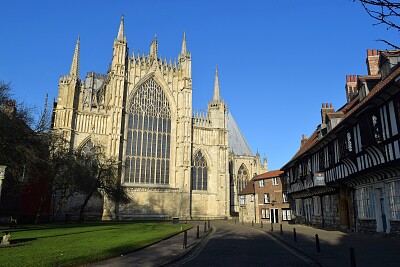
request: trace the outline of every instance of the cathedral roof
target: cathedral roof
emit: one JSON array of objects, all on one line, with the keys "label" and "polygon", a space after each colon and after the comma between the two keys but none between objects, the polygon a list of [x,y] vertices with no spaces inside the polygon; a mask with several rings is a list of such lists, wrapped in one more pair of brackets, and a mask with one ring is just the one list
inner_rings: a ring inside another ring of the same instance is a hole
[{"label": "cathedral roof", "polygon": [[228,140],[229,152],[234,154],[235,155],[239,155],[254,156],[254,155],[249,145],[240,130],[231,113],[228,110],[227,115]]}]

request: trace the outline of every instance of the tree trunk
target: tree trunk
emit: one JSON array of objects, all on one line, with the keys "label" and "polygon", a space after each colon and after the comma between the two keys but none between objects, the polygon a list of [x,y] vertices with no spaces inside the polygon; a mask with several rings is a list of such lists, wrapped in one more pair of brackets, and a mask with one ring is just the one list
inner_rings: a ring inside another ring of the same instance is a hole
[{"label": "tree trunk", "polygon": [[40,199],[39,209],[38,210],[35,217],[35,221],[34,224],[40,223],[39,222],[40,214],[42,213],[43,207],[47,198],[45,198],[47,197],[42,195]]},{"label": "tree trunk", "polygon": [[79,219],[79,223],[83,223],[84,219],[84,210],[88,202],[92,196],[94,192],[92,192],[86,196],[85,200],[80,209]]}]

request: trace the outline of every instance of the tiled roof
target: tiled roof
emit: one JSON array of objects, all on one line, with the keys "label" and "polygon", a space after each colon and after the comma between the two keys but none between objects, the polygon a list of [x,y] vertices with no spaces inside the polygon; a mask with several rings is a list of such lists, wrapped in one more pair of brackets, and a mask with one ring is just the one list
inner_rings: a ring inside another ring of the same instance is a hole
[{"label": "tiled roof", "polygon": [[283,175],[283,171],[279,170],[273,170],[256,176],[253,178],[254,181],[263,179],[277,177],[281,175],[282,173]]},{"label": "tiled roof", "polygon": [[242,191],[239,192],[238,195],[245,195],[254,194],[254,179],[255,177],[251,179]]},{"label": "tiled roof", "polygon": [[226,116],[227,120],[228,136],[228,140],[229,152],[233,153],[234,155],[249,156],[253,156],[253,153],[250,147],[238,126],[231,113],[229,111]]}]

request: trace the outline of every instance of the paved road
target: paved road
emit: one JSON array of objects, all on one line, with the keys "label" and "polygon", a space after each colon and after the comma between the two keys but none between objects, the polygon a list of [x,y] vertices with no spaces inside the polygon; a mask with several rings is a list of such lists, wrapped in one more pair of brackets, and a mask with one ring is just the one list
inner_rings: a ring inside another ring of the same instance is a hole
[{"label": "paved road", "polygon": [[199,248],[194,250],[185,257],[179,261],[170,266],[258,266],[279,266],[290,267],[310,266],[314,265],[306,260],[306,258],[296,255],[274,238],[264,232],[221,221],[219,222],[212,222],[215,233]]}]

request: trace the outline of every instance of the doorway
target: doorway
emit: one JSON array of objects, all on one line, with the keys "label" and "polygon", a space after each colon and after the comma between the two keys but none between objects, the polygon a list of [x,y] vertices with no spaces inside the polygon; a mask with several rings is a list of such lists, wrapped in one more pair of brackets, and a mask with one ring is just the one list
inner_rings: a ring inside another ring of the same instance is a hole
[{"label": "doorway", "polygon": [[271,219],[270,217],[271,223],[279,223],[279,212],[278,210],[280,209],[275,208],[271,208]]}]

